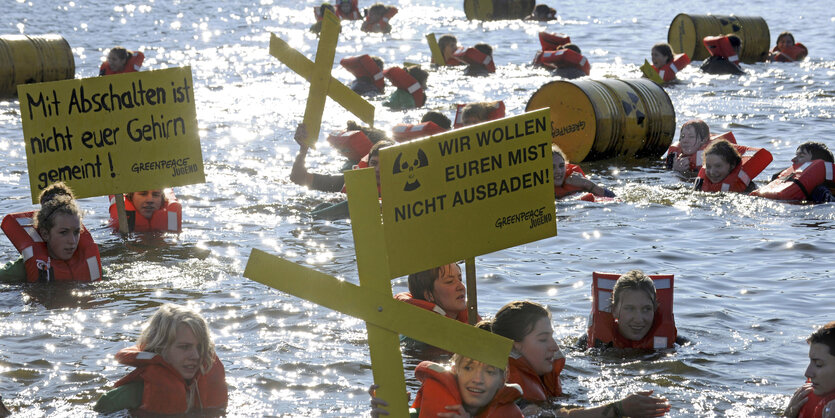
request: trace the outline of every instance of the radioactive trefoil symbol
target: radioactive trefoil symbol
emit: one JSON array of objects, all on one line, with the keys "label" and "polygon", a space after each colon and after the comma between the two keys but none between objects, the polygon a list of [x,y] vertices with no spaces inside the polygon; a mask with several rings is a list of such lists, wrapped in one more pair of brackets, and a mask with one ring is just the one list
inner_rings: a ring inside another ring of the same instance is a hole
[{"label": "radioactive trefoil symbol", "polygon": [[631,102],[622,99],[622,105],[627,117],[629,117],[634,111],[638,126],[643,126],[645,118],[645,114],[637,109],[637,105],[640,99],[637,95],[631,92],[626,92]]},{"label": "radioactive trefoil symbol", "polygon": [[425,153],[422,149],[418,149],[417,154],[411,158],[409,157],[404,157],[402,151],[395,159],[392,173],[394,174],[407,173],[407,178],[403,190],[406,191],[412,191],[418,189],[421,185],[420,181],[417,179],[415,171],[416,169],[428,166],[428,159]]}]

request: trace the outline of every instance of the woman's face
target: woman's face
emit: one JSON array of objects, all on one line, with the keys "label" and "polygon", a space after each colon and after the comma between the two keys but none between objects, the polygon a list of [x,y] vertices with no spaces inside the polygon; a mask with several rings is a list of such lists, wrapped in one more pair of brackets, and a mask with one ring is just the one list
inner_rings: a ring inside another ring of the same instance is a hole
[{"label": "woman's face", "polygon": [[777,46],[779,50],[793,46],[795,43],[792,35],[784,35],[777,40]]},{"label": "woman's face", "polygon": [[553,170],[554,176],[553,178],[555,186],[562,186],[565,180],[566,164],[562,156],[558,153],[553,153],[552,158]]},{"label": "woman's face", "polygon": [[49,255],[49,257],[65,261],[71,259],[78,245],[81,229],[81,222],[79,216],[65,213],[52,214],[54,223],[52,227],[45,235],[41,233],[42,239],[46,242]]},{"label": "woman's face", "polygon": [[154,212],[162,207],[163,199],[163,194],[161,190],[152,190],[148,191],[144,191],[134,192],[131,200],[137,212],[138,212],[144,217],[148,219],[152,217]]},{"label": "woman's face", "polygon": [[443,56],[445,61],[453,57],[454,52],[457,50],[458,46],[457,47],[457,42],[450,42],[450,43],[446,45],[442,51]]},{"label": "woman's face", "polygon": [[628,289],[622,291],[617,305],[614,310],[614,316],[617,320],[618,330],[622,336],[630,340],[637,341],[643,339],[652,327],[654,314],[655,309],[649,295],[644,291],[632,289]]},{"label": "woman's face", "polygon": [[658,69],[662,67],[668,63],[668,57],[664,55],[657,49],[651,49],[651,57],[653,66]]},{"label": "woman's face", "polygon": [[536,322],[532,331],[525,336],[520,342],[514,342],[514,347],[528,362],[539,376],[544,375],[552,371],[555,358],[559,351],[559,347],[553,336],[553,331],[550,318],[546,317],[540,317]]},{"label": "woman's face", "polygon": [[709,180],[714,183],[718,183],[725,179],[736,166],[733,166],[723,158],[716,154],[706,154],[704,165],[706,174]]},{"label": "woman's face", "polygon": [[128,58],[120,58],[113,50],[108,53],[107,61],[112,71],[117,72],[122,71],[125,67]]},{"label": "woman's face", "polygon": [[822,396],[831,392],[835,391],[835,356],[831,355],[828,346],[822,343],[811,343],[809,351],[810,362],[805,372],[805,376],[811,381],[813,391],[816,395]]},{"label": "woman's face", "polygon": [[700,138],[696,133],[694,126],[687,126],[681,129],[680,138],[679,142],[682,151],[682,155],[687,156],[691,155],[697,152],[706,138]]},{"label": "woman's face", "polygon": [[173,343],[163,351],[162,355],[165,360],[179,372],[184,379],[192,379],[200,368],[199,341],[190,327],[184,324],[180,324],[177,328],[176,333],[176,337]]},{"label": "woman's face", "polygon": [[449,317],[455,317],[461,312],[467,310],[466,299],[466,289],[462,280],[462,274],[459,266],[453,263],[442,267],[438,278],[434,281],[432,295],[425,295],[426,300],[434,303],[444,310]]},{"label": "woman's face", "polygon": [[474,416],[479,409],[489,404],[492,400],[498,391],[504,384],[504,375],[503,371],[495,367],[467,358],[463,358],[455,368],[456,375],[459,391],[461,395],[463,406],[468,412]]}]

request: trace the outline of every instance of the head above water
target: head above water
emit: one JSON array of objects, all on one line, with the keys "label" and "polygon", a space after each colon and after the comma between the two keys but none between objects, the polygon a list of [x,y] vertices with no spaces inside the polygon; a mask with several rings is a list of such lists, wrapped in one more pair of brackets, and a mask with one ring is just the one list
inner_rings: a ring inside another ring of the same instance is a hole
[{"label": "head above water", "polygon": [[703,120],[695,119],[686,122],[681,126],[679,143],[683,155],[688,156],[693,154],[698,151],[701,147],[709,141],[710,137],[710,131],[708,126]]},{"label": "head above water", "polygon": [[729,41],[731,45],[736,51],[738,53],[740,52],[742,44],[741,38],[734,34],[731,34],[727,35]]},{"label": "head above water", "polygon": [[214,362],[215,350],[206,321],[200,314],[190,308],[171,304],[166,304],[159,307],[150,319],[139,337],[137,344],[140,350],[159,354],[182,374],[184,378],[189,379],[199,370],[203,374],[207,373]]},{"label": "head above water", "polygon": [[33,225],[47,245],[47,249],[50,257],[62,260],[69,260],[73,255],[77,247],[80,233],[82,216],[81,211],[76,202],[72,190],[62,181],[49,186],[42,191],[39,198],[42,207],[33,215]]},{"label": "head above water", "polygon": [[566,167],[569,162],[565,154],[558,145],[552,144],[551,148],[552,152],[552,165],[554,186],[563,186],[565,179]]},{"label": "head above water", "polygon": [[127,196],[128,200],[134,205],[136,212],[147,219],[151,219],[154,212],[165,206],[166,198],[163,190],[159,189],[157,190],[148,190],[128,193]]},{"label": "head above water", "polygon": [[738,151],[728,141],[723,139],[712,143],[705,149],[704,167],[709,180],[714,183],[720,182],[742,162],[741,157]]},{"label": "head above water", "polygon": [[554,19],[556,16],[556,10],[544,4],[539,4],[535,6],[533,16],[538,20],[545,20]]},{"label": "head above water", "polygon": [[451,120],[442,113],[437,111],[429,111],[423,116],[420,122],[423,123],[431,121],[440,127],[444,129],[451,129],[452,125]]},{"label": "head above water", "polygon": [[458,41],[456,37],[450,34],[446,34],[437,39],[438,45],[440,49],[445,60],[450,59],[455,51],[458,47]]},{"label": "head above water", "polygon": [[474,45],[474,48],[482,53],[487,55],[492,56],[493,50],[493,48],[489,45],[485,43],[479,43]]},{"label": "head above water", "polygon": [[[506,379],[506,373],[505,369],[495,367],[454,353],[452,360],[453,364],[452,370],[455,375],[463,407],[471,416],[476,416],[482,408],[490,403],[498,392],[504,386]],[[492,327],[490,321],[481,321],[475,326],[490,333]]]},{"label": "head above water", "polygon": [[463,283],[461,269],[455,262],[446,265],[408,275],[408,288],[413,298],[434,303],[446,312],[448,317],[455,317],[461,312],[466,310],[466,289]]},{"label": "head above water", "polygon": [[128,50],[125,47],[118,46],[111,49],[108,54],[107,61],[109,66],[112,71],[117,72],[122,71],[125,67],[129,54]]},{"label": "head above water", "polygon": [[806,142],[798,146],[796,152],[796,156],[792,160],[794,164],[799,164],[818,159],[830,162],[835,162],[835,158],[833,158],[833,154],[826,145],[820,142],[813,142]]},{"label": "head above water", "polygon": [[413,66],[408,66],[405,68],[407,72],[419,82],[423,88],[426,88],[426,84],[428,79],[429,73],[426,71],[420,68],[420,66],[415,65]]},{"label": "head above water", "polygon": [[776,43],[779,48],[783,48],[795,45],[796,42],[792,33],[788,31],[783,31],[785,32],[780,33],[777,38]]},{"label": "head above water", "polygon": [[613,288],[612,297],[612,314],[616,320],[619,333],[628,339],[636,341],[643,339],[652,327],[655,311],[658,307],[656,297],[656,289],[653,280],[640,270],[632,270],[619,277]]},{"label": "head above water", "polygon": [[490,112],[499,109],[499,101],[494,101],[492,102],[476,102],[465,105],[462,109],[462,120],[464,125],[466,126],[488,121]]},{"label": "head above water", "polygon": [[828,323],[813,333],[807,340],[809,347],[809,357],[810,361],[804,375],[808,378],[812,385],[813,392],[819,396],[826,396],[831,393],[835,393],[835,321]]},{"label": "head above water", "polygon": [[674,57],[671,46],[667,43],[658,43],[653,46],[651,50],[651,55],[653,64],[657,69],[672,62]]},{"label": "head above water", "polygon": [[573,43],[568,43],[559,47],[558,49],[567,49],[582,55],[582,54],[581,50],[579,46]]}]

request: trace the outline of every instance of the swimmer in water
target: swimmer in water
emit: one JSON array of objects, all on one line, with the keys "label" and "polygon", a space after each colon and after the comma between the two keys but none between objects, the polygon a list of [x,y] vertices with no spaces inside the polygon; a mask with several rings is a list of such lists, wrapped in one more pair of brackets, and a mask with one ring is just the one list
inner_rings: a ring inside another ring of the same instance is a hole
[{"label": "swimmer in water", "polygon": [[556,144],[552,144],[552,160],[553,166],[555,198],[561,199],[575,193],[586,192],[599,197],[615,198],[615,194],[610,190],[587,179],[581,169],[577,165],[569,164],[565,153]]},{"label": "swimmer in water", "polygon": [[123,47],[118,46],[111,49],[108,54],[107,59],[100,67],[100,76],[106,75],[126,73],[139,71],[144,59],[144,54],[140,51],[129,51]]},{"label": "swimmer in water", "polygon": [[[382,104],[394,110],[403,110],[412,109],[417,107],[421,107],[426,103],[421,103],[417,103],[414,95],[407,90],[401,87],[397,87],[397,88],[386,101]],[[425,94],[427,87],[427,82],[429,73],[418,66],[407,66],[405,69],[407,73],[413,77],[420,85],[420,89],[424,92],[424,102],[425,102]]]},{"label": "swimmer in water", "polygon": [[775,47],[770,51],[769,59],[773,61],[786,62],[801,61],[807,57],[808,51],[804,44],[796,43],[793,35],[791,32],[785,31],[778,36]]},{"label": "swimmer in water", "polygon": [[[706,191],[713,185],[723,182],[729,174],[735,170],[742,162],[741,156],[735,147],[729,142],[723,139],[711,143],[705,150],[704,155],[704,178],[700,172],[700,177],[696,179],[694,189],[700,191]],[[749,193],[757,188],[756,184],[752,181],[750,181],[743,193]]]},{"label": "swimmer in water", "polygon": [[680,138],[678,142],[673,144],[668,150],[666,160],[666,168],[674,170],[681,173],[687,173],[698,170],[701,164],[697,153],[705,148],[710,141],[710,131],[708,126],[703,120],[695,119],[686,122],[681,126],[680,133]]},{"label": "swimmer in water", "polygon": [[828,323],[813,333],[807,340],[809,347],[809,363],[805,372],[807,382],[798,389],[791,398],[784,413],[784,417],[795,418],[799,416],[811,418],[835,418],[835,321]]},{"label": "swimmer in water", "polygon": [[[726,57],[718,55],[712,55],[701,65],[700,70],[709,74],[720,75],[724,75],[728,74],[733,75],[744,75],[745,73],[737,63],[731,61]],[[740,53],[742,43],[740,38],[735,35],[731,34],[726,36],[734,52],[734,56],[738,57]]]}]

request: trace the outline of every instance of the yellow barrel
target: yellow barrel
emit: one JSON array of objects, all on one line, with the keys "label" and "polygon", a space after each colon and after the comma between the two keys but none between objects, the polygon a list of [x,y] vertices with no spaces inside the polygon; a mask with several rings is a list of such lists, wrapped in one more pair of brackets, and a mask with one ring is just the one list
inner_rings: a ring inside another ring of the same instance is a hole
[{"label": "yellow barrel", "polygon": [[468,20],[483,20],[487,21],[498,20],[506,20],[521,19],[529,15],[533,12],[535,5],[535,0],[464,0],[464,8],[465,14]]},{"label": "yellow barrel", "polygon": [[70,47],[67,41],[59,35],[1,35],[0,40],[0,97],[7,97],[16,96],[18,84],[34,83],[70,79],[74,78],[75,72],[74,58]]},{"label": "yellow barrel", "polygon": [[552,141],[565,152],[570,162],[577,162],[609,158],[618,156],[659,157],[664,153],[672,142],[676,126],[675,113],[671,100],[662,87],[647,79],[618,80],[614,79],[595,80],[584,79],[573,81],[555,81],[545,84],[534,93],[527,103],[526,111],[550,107]]},{"label": "yellow barrel", "polygon": [[707,36],[735,34],[742,40],[740,55],[741,62],[751,63],[764,61],[768,55],[770,44],[770,32],[767,24],[762,17],[751,16],[690,15],[681,13],[677,15],[671,23],[668,33],[668,42],[676,53],[685,53],[693,60],[704,60],[710,56],[702,41]]}]

